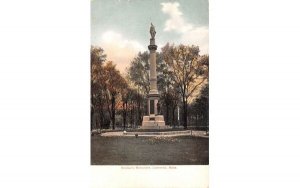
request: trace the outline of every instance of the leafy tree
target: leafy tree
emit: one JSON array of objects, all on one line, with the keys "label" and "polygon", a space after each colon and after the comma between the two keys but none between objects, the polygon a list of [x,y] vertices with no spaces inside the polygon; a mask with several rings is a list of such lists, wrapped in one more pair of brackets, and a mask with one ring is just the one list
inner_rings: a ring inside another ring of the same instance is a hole
[{"label": "leafy tree", "polygon": [[149,58],[149,54],[147,51],[142,53],[140,51],[138,54],[131,62],[130,66],[128,70],[128,74],[129,78],[133,83],[136,86],[146,95],[149,91],[150,90],[149,77],[149,64],[148,60]]},{"label": "leafy tree", "polygon": [[[145,51],[146,52],[139,52],[136,57],[132,60],[130,66],[128,70],[128,80],[133,84],[133,88],[136,88],[137,92],[135,96],[137,101],[137,103],[135,107],[137,111],[137,123],[141,125],[143,115],[146,108],[146,99],[150,89],[149,75],[150,73],[149,60],[149,56],[150,58],[149,52]],[[163,64],[163,58],[161,53],[156,53],[157,66],[158,82],[158,88],[160,88],[161,88],[164,83],[162,79],[161,78],[162,73],[161,73],[164,68],[162,68]],[[161,91],[160,89],[158,90]]]},{"label": "leafy tree", "polygon": [[202,87],[200,91],[200,95],[196,98],[194,105],[195,110],[197,114],[197,116],[199,116],[201,121],[201,125],[207,128],[206,129],[208,132],[209,120],[209,84],[207,83]]},{"label": "leafy tree", "polygon": [[177,46],[166,44],[162,49],[164,60],[167,63],[169,71],[173,72],[172,73],[172,79],[174,82],[175,88],[178,87],[180,93],[183,106],[183,125],[186,130],[187,124],[188,110],[187,110],[189,99],[191,99],[195,93],[200,87],[208,78],[208,56],[201,57],[199,54],[199,47],[195,46],[189,46],[181,45]]},{"label": "leafy tree", "polygon": [[118,96],[127,86],[127,84],[125,80],[121,75],[119,71],[116,69],[116,65],[111,61],[108,61],[104,67],[104,86],[107,92],[106,93],[107,109],[110,115],[111,123],[113,129],[115,129],[115,124],[116,106],[116,100]]},{"label": "leafy tree", "polygon": [[178,104],[179,99],[180,100],[179,96],[178,89],[173,87],[169,87],[169,89],[168,89],[162,93],[161,97],[161,101],[162,101],[164,105],[163,104],[164,114],[165,120],[167,125],[171,125],[175,126],[175,111]]},{"label": "leafy tree", "polygon": [[140,97],[136,98],[137,106],[135,106],[137,115],[136,119],[138,124],[141,124],[142,120],[142,117],[144,113],[145,108],[143,107],[147,104],[145,103],[146,99],[146,96],[148,93],[150,89],[149,78],[149,63],[148,61],[149,57],[149,53],[146,51],[142,53],[140,51],[137,56],[132,60],[130,66],[128,70],[128,77],[131,82],[136,89],[138,94],[141,94]]},{"label": "leafy tree", "polygon": [[128,81],[126,79],[126,87],[123,87],[122,92],[121,90],[122,102],[122,108],[123,122],[123,126],[124,130],[126,129],[127,121],[127,117],[129,112],[131,112],[131,118],[130,116],[131,124],[132,126],[133,122],[133,114],[134,112],[130,110],[134,110],[134,102],[136,102],[134,98],[137,91],[129,87]]},{"label": "leafy tree", "polygon": [[[101,78],[103,71],[103,63],[104,63],[106,59],[106,54],[105,56],[104,51],[101,47],[91,46],[90,55],[91,55],[90,59],[91,67],[91,128],[92,130],[94,124],[94,128],[99,128],[103,123],[103,94],[102,96],[103,90],[102,84],[101,82],[102,78]],[[100,116],[100,122],[99,120],[98,116],[99,118]]]},{"label": "leafy tree", "polygon": [[[135,86],[137,86],[144,95],[148,94],[150,89],[150,84],[149,79],[150,69],[149,60],[150,56],[148,51],[143,52],[143,53],[139,52],[137,56],[131,62],[130,66],[128,70],[128,76],[130,81],[132,81]],[[163,60],[163,56],[162,53],[156,53],[157,73],[157,81],[158,89],[159,91],[163,91],[166,89],[166,85],[170,85],[170,81],[168,78],[168,74],[170,74],[168,71],[167,66]]]}]

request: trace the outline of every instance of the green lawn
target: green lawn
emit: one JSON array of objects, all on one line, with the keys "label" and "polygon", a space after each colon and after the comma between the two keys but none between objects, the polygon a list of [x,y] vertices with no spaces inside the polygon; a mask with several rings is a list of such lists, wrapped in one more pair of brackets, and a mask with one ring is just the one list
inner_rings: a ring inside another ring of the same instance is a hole
[{"label": "green lawn", "polygon": [[102,137],[98,135],[91,137],[91,164],[94,165],[208,165],[209,161],[209,155],[208,151],[209,139],[205,138],[188,136],[168,137],[137,137],[139,138],[131,137]]}]

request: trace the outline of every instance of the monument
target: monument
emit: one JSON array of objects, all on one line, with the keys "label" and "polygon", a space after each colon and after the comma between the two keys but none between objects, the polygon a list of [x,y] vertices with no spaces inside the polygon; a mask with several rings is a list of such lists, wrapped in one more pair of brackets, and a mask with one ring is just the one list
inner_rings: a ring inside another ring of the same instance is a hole
[{"label": "monument", "polygon": [[156,33],[154,25],[151,22],[150,32],[151,36],[150,40],[150,44],[148,48],[150,52],[150,60],[149,58],[150,66],[150,90],[147,96],[147,115],[143,117],[142,127],[140,128],[145,129],[163,129],[168,127],[165,124],[164,118],[163,115],[160,115],[160,110],[159,95],[157,87],[156,63],[156,55],[157,45],[155,45],[155,35]]}]

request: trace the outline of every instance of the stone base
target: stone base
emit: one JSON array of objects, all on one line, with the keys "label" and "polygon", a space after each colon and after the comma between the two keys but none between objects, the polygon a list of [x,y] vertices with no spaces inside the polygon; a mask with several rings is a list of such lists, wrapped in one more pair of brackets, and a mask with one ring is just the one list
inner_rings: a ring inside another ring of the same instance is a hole
[{"label": "stone base", "polygon": [[143,120],[142,124],[141,129],[164,129],[168,128],[165,124],[164,118],[163,115],[152,115],[148,116],[143,116]]}]

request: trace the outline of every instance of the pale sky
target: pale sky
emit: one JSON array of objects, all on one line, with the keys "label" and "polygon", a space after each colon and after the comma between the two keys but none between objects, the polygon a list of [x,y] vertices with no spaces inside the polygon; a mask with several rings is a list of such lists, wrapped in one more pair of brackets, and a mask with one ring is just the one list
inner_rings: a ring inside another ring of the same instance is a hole
[{"label": "pale sky", "polygon": [[156,30],[156,43],[158,46],[158,52],[167,42],[177,44],[196,45],[200,47],[200,54],[208,54],[208,0],[179,0],[175,1],[165,0],[91,0],[91,44],[102,47],[107,55],[107,60],[111,60],[116,64],[118,68],[122,73],[139,51],[146,51],[149,44],[150,35],[149,30],[151,21],[154,25]]}]

